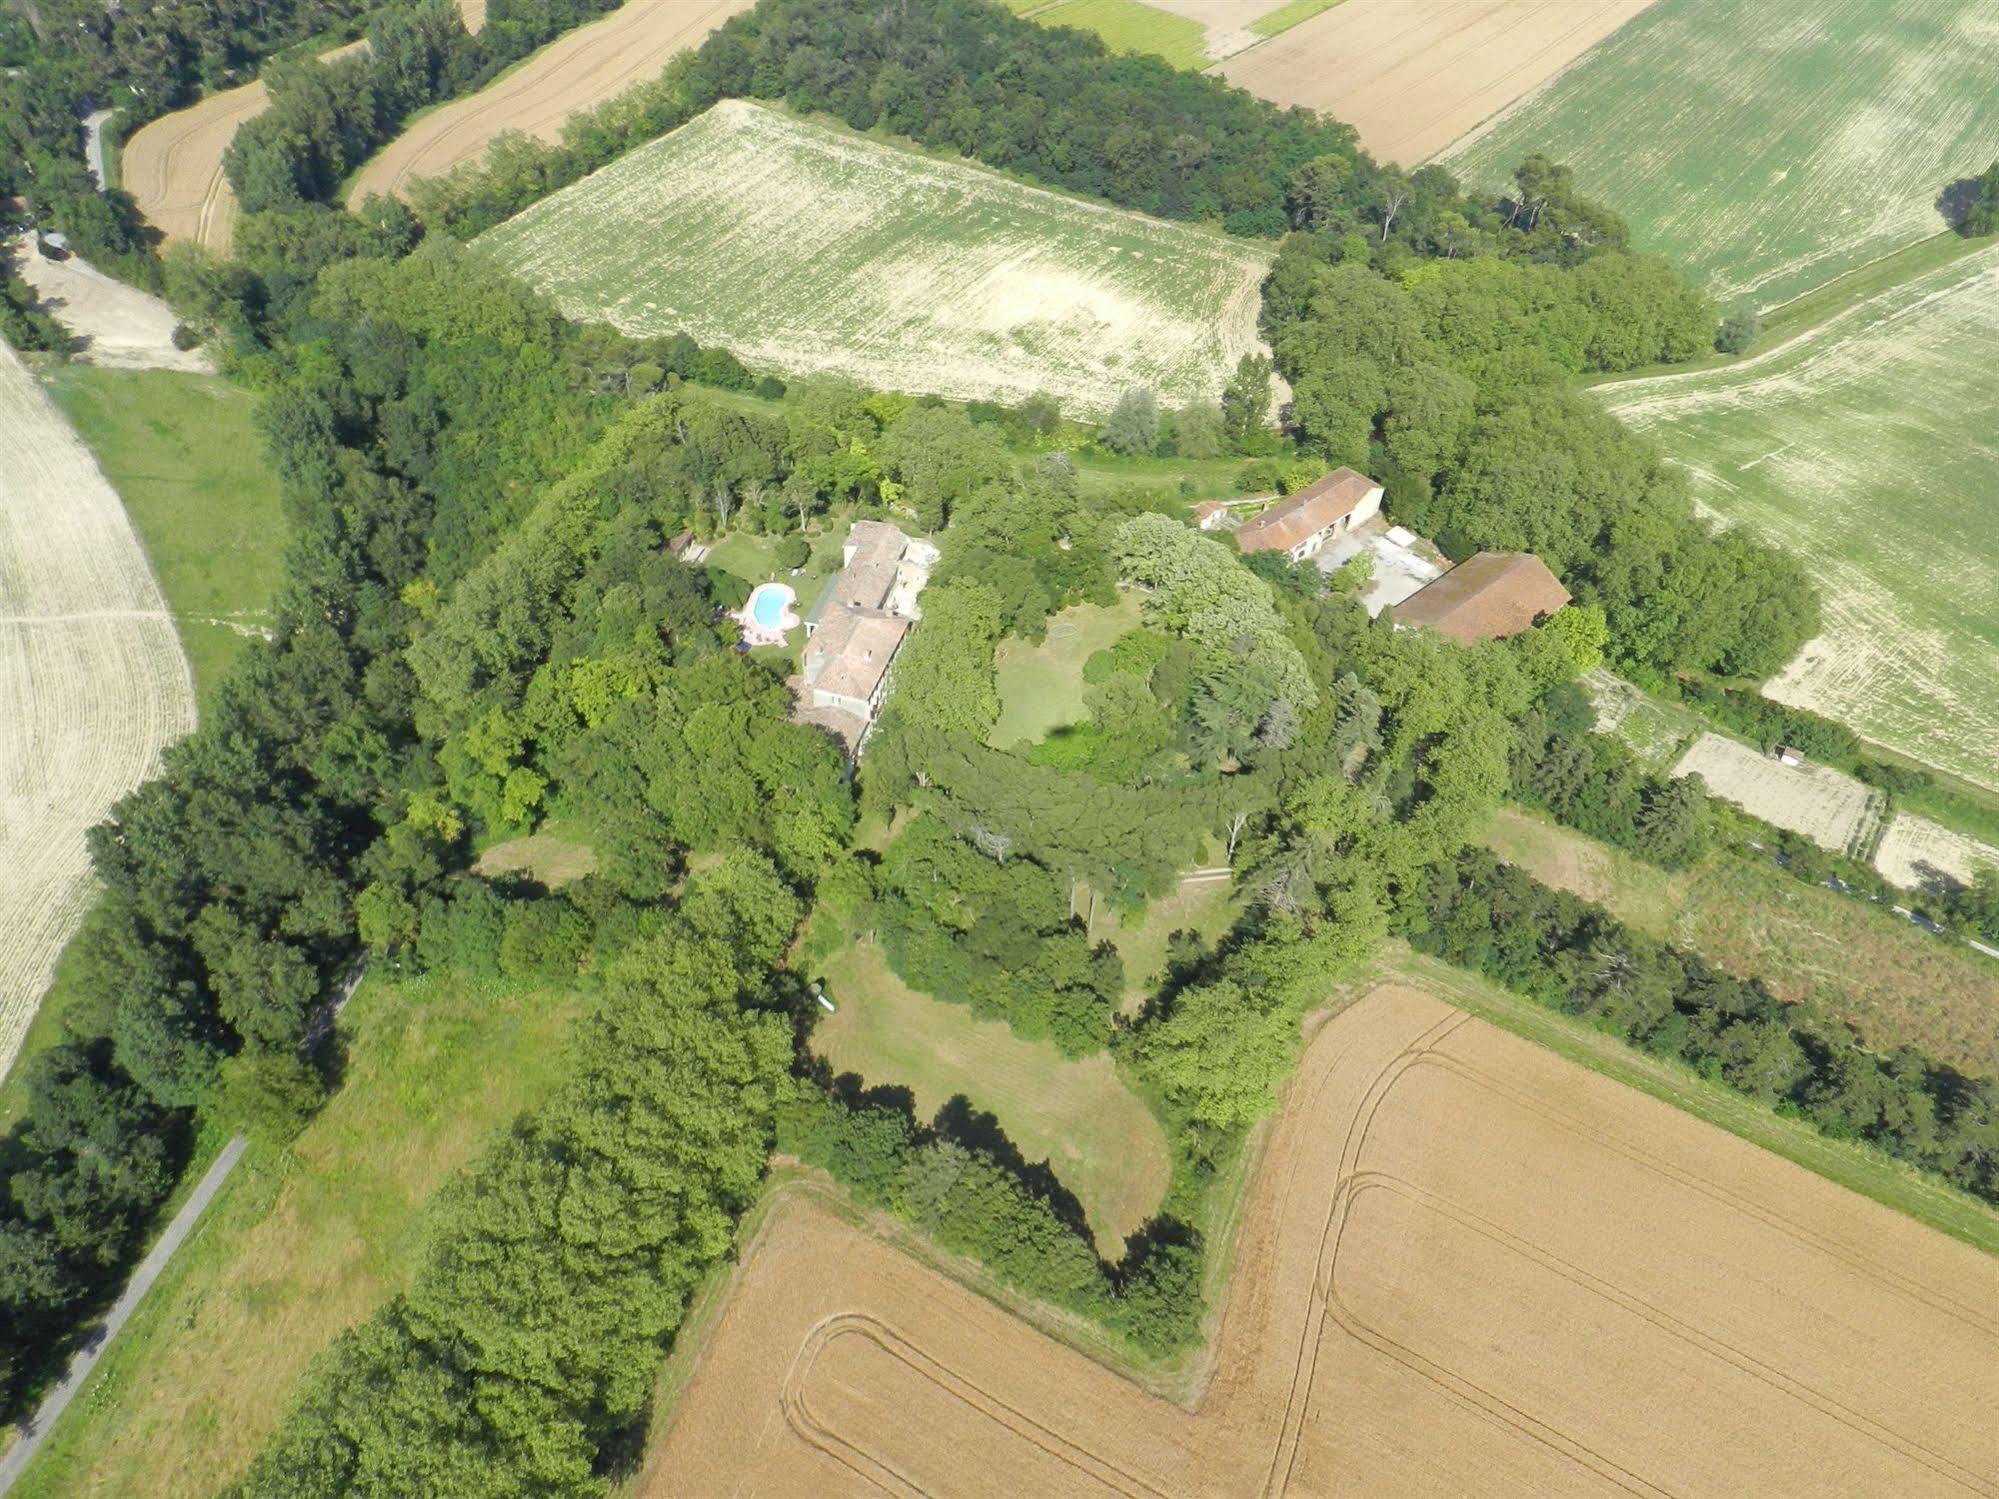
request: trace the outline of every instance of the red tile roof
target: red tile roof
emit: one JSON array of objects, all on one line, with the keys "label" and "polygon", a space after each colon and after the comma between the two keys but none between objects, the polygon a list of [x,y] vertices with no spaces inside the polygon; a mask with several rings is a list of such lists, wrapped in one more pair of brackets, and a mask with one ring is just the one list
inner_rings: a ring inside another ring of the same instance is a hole
[{"label": "red tile roof", "polygon": [[1571,595],[1540,559],[1530,553],[1481,552],[1457,565],[1392,609],[1397,624],[1428,626],[1459,642],[1516,636],[1570,601]]},{"label": "red tile roof", "polygon": [[1278,503],[1239,528],[1235,534],[1240,552],[1287,551],[1354,512],[1378,486],[1375,481],[1351,469],[1342,467]]}]

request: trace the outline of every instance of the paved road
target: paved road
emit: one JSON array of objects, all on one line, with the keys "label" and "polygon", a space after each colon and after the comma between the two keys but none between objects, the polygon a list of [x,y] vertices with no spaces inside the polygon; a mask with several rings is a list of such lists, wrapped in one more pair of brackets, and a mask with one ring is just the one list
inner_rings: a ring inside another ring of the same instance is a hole
[{"label": "paved road", "polygon": [[229,1141],[132,1276],[94,1340],[76,1354],[63,1381],[52,1390],[24,1428],[20,1441],[0,1459],[0,1496],[11,1490],[72,1398],[192,1229],[240,1160],[247,1145],[246,1137],[239,1135]]}]

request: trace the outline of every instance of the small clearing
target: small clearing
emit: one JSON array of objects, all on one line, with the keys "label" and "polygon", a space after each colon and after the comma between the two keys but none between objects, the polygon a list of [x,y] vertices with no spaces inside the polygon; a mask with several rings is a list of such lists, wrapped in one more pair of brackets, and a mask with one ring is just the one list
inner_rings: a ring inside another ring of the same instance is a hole
[{"label": "small clearing", "polygon": [[1242,355],[1261,347],[1255,321],[1271,248],[1033,188],[960,160],[944,160],[741,100],[729,100],[493,229],[475,244],[580,319],[602,319],[635,336],[683,332],[786,375],[837,372],[879,387],[1008,402],[1046,391],[1080,414],[1102,415],[1132,386],[1151,386],[1166,406],[1215,397]]},{"label": "small clearing", "polygon": [[1553,84],[1450,154],[1447,165],[1473,184],[1498,185],[1529,152],[1543,151],[1572,166],[1582,190],[1608,202],[1629,220],[1637,243],[1687,269],[1726,303],[1769,308],[1945,227],[1935,202],[1952,179],[1982,170],[1993,159],[1999,127],[1999,0],[1660,0]]},{"label": "small clearing", "polygon": [[870,1086],[900,1086],[911,1090],[916,1118],[927,1125],[955,1096],[994,1116],[1007,1137],[1029,1163],[1044,1161],[1082,1205],[1101,1253],[1115,1260],[1125,1239],[1154,1215],[1163,1199],[1171,1169],[1165,1138],[1156,1120],[1122,1083],[1108,1054],[1065,1059],[1051,1042],[1022,1042],[1003,1021],[977,1021],[968,1007],[936,999],[906,986],[873,944],[855,943],[826,963],[821,976],[838,1010],[818,1023],[811,1046],[838,1073],[856,1073]]},{"label": "small clearing", "polygon": [[522,874],[552,890],[594,873],[598,867],[595,852],[586,842],[545,831],[493,845],[483,852],[474,864],[474,872],[489,879],[503,874]]},{"label": "small clearing", "polygon": [[1892,820],[1875,856],[1875,866],[1884,878],[1908,890],[1930,892],[1969,884],[1982,867],[1999,868],[1999,849],[1920,816],[1899,812]]},{"label": "small clearing", "polygon": [[1040,743],[1053,729],[1088,719],[1082,668],[1091,656],[1140,625],[1137,593],[1128,593],[1112,608],[1087,603],[1071,606],[1048,620],[1045,638],[1037,644],[1014,636],[1002,641],[995,654],[996,682],[1003,708],[988,738],[993,747],[1014,748]]},{"label": "small clearing", "polygon": [[13,350],[0,344],[0,872],[0,1069],[11,1064],[53,971],[57,956],[80,920],[94,889],[85,835],[119,799],[157,770],[162,749],[195,727],[195,699],[189,668],[146,554],[116,492]]},{"label": "small clearing", "polygon": [[372,194],[404,196],[415,179],[441,176],[462,165],[482,160],[495,137],[513,131],[544,142],[558,141],[568,120],[657,77],[676,54],[699,45],[723,21],[749,7],[751,0],[630,0],[620,9],[551,42],[477,94],[443,104],[418,118],[411,128],[368,161],[354,177],[348,201],[353,208]]},{"label": "small clearing", "polygon": [[1231,58],[1213,70],[1227,81],[1280,104],[1312,108],[1356,127],[1363,145],[1378,158],[1414,166],[1441,152],[1499,111],[1539,89],[1655,0],[1346,0]]},{"label": "small clearing", "polygon": [[1736,804],[1766,822],[1802,835],[1834,852],[1851,852],[1868,825],[1873,794],[1863,783],[1842,772],[1818,764],[1786,765],[1771,755],[1715,733],[1706,733],[1689,749],[1672,772],[1675,777],[1699,775],[1713,795]]},{"label": "small clearing", "polygon": [[1999,1360],[1990,1259],[1973,1249],[1406,985],[1383,985],[1325,1024],[1302,1058],[1249,1187],[1207,1373],[1182,1404],[1152,1394],[800,1193],[776,1205],[742,1258],[675,1414],[631,1492],[648,1499],[690,1494],[1238,1494],[1719,1495],[1944,1496],[1999,1468],[1999,1427],[1987,1419],[1986,1374]]}]

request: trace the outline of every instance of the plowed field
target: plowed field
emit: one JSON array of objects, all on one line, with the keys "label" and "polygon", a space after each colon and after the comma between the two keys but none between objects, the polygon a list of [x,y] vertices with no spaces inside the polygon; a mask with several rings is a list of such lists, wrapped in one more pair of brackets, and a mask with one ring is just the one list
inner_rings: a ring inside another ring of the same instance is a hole
[{"label": "plowed field", "polygon": [[116,493],[12,350],[0,344],[0,1071],[11,1063],[52,972],[56,956],[80,919],[93,887],[84,833],[157,766],[159,750],[194,727],[195,701],[187,664],[147,558]]},{"label": "plowed field", "polygon": [[750,1248],[672,1427],[636,1491],[644,1495],[1377,1495],[1915,1496],[1999,1493],[1999,1283],[1991,1260],[1710,1127],[1405,987],[1381,988],[1323,1028],[1294,1078],[1253,1187],[1209,1381],[1192,1410],[1152,1396],[803,1198],[780,1206]]},{"label": "plowed field", "polygon": [[550,44],[479,93],[432,110],[364,166],[353,182],[348,203],[357,205],[370,194],[405,195],[412,179],[442,175],[461,164],[481,158],[493,138],[508,130],[547,141],[558,140],[567,120],[657,76],[677,53],[697,45],[724,20],[749,7],[753,0],[630,0],[621,9]]},{"label": "plowed field", "polygon": [[1356,126],[1363,144],[1379,158],[1413,166],[1446,149],[1482,122],[1538,89],[1655,0],[1345,0],[1342,4],[1239,54],[1212,70],[1239,87],[1280,104],[1310,107]]}]

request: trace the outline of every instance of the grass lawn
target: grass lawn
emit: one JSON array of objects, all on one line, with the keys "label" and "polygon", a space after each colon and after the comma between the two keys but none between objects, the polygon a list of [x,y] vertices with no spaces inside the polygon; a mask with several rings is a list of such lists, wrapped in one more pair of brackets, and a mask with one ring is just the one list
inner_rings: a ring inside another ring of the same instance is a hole
[{"label": "grass lawn", "polygon": [[1085,493],[1134,484],[1169,484],[1182,488],[1187,501],[1239,498],[1244,492],[1239,480],[1248,459],[1237,456],[1209,459],[1170,457],[1120,457],[1090,448],[1073,454],[1080,487]]},{"label": "grass lawn", "polygon": [[1113,53],[1152,53],[1178,68],[1199,71],[1211,62],[1206,49],[1206,29],[1196,21],[1132,0],[1061,0],[1057,4],[1033,14],[1037,23],[1046,26],[1067,26],[1096,33]]},{"label": "grass lawn", "polygon": [[[1076,415],[1103,416],[1127,388],[1148,384],[1168,406],[1216,398],[1241,357],[1257,348],[1258,290],[1275,247],[1038,188],[971,164],[740,99],[728,100],[481,235],[475,245],[578,318],[605,320],[632,334],[680,332],[734,350],[751,368],[793,375],[839,372],[876,387],[1008,403],[1044,391]],[[1128,17],[1201,36],[1199,25],[1123,0]]]},{"label": "grass lawn", "polygon": [[222,677],[247,638],[268,620],[271,595],[280,576],[286,529],[278,485],[253,422],[256,397],[218,377],[163,371],[129,371],[73,364],[51,371],[45,384],[123,500],[158,576],[204,699]]},{"label": "grass lawn", "polygon": [[1047,636],[1037,645],[1015,637],[1002,641],[996,653],[996,674],[1002,709],[988,742],[1001,749],[1040,742],[1054,728],[1086,719],[1082,667],[1089,657],[1139,625],[1139,601],[1136,593],[1126,593],[1112,608],[1080,603],[1050,618]]},{"label": "grass lawn", "polygon": [[1083,1205],[1101,1252],[1115,1259],[1125,1237],[1150,1218],[1163,1200],[1170,1172],[1167,1142],[1157,1121],[1119,1079],[1107,1053],[1078,1060],[1064,1059],[1051,1042],[1021,1042],[1002,1021],[976,1021],[968,1008],[912,990],[894,974],[877,946],[849,944],[822,965],[820,971],[838,1011],[823,1018],[812,1038],[813,1049],[841,1073],[857,1073],[869,1086],[900,1085],[912,1090],[917,1117],[927,1122],[954,1096],[962,1095],[977,1109],[993,1114],[1025,1159],[1048,1161],[1056,1175]]},{"label": "grass lawn", "polygon": [[411,1276],[420,1246],[423,1203],[490,1135],[549,1089],[563,1069],[563,1035],[583,1004],[573,993],[469,984],[442,977],[402,983],[366,980],[340,1021],[351,1043],[345,1084],[288,1151],[253,1150],[150,1294],[14,1495],[105,1494],[127,1499],[211,1493],[238,1474],[274,1426],[310,1358],[338,1332],[360,1320]]},{"label": "grass lawn", "polygon": [[1124,1007],[1129,1012],[1160,987],[1166,966],[1168,938],[1176,931],[1194,929],[1211,944],[1227,931],[1242,909],[1230,880],[1183,883],[1173,894],[1150,900],[1134,920],[1114,926],[1099,920],[1096,934],[1113,942],[1123,960],[1125,975]]},{"label": "grass lawn", "polygon": [[1634,381],[1598,389],[1610,410],[1654,441],[1691,477],[1700,504],[1726,522],[1744,525],[1801,559],[1824,599],[1824,629],[1765,690],[1771,697],[1843,720],[1868,739],[1991,788],[1999,788],[1999,575],[1992,565],[1999,499],[1990,478],[1999,450],[1985,400],[1999,356],[1999,243],[1879,295],[1785,346],[1723,370]]},{"label": "grass lawn", "polygon": [[1982,170],[1993,158],[1999,101],[1989,85],[1999,66],[1999,30],[1988,0],[1788,0],[1778,7],[1737,0],[1660,0],[1481,135],[1454,150],[1445,164],[1474,185],[1497,185],[1530,152],[1544,151],[1573,167],[1579,188],[1625,215],[1638,248],[1660,252],[1705,282],[1727,306],[1773,307],[1944,228],[1934,200],[1951,180]]},{"label": "grass lawn", "polygon": [[588,828],[566,826],[558,818],[531,835],[500,841],[481,850],[473,871],[490,879],[500,874],[520,873],[553,890],[595,872],[598,866]]},{"label": "grass lawn", "polygon": [[1989,1253],[1999,1254],[1999,1212],[1867,1146],[1828,1139],[1804,1122],[1782,1116],[1699,1076],[1685,1065],[1639,1051],[1618,1038],[1503,989],[1477,975],[1421,955],[1395,950],[1378,966],[1377,977],[1405,979],[1495,1025],[1670,1104],[1834,1182]]},{"label": "grass lawn", "polygon": [[1853,896],[1799,882],[1749,850],[1715,852],[1693,870],[1668,874],[1604,844],[1517,808],[1498,813],[1485,841],[1496,853],[1547,883],[1596,901],[1639,930],[1696,951],[1732,975],[1762,978],[1779,997],[1795,1000],[1810,995],[1877,1049],[1910,1043],[1975,1075],[1999,1075],[1999,964],[1950,939],[1925,933],[1896,914]]}]

